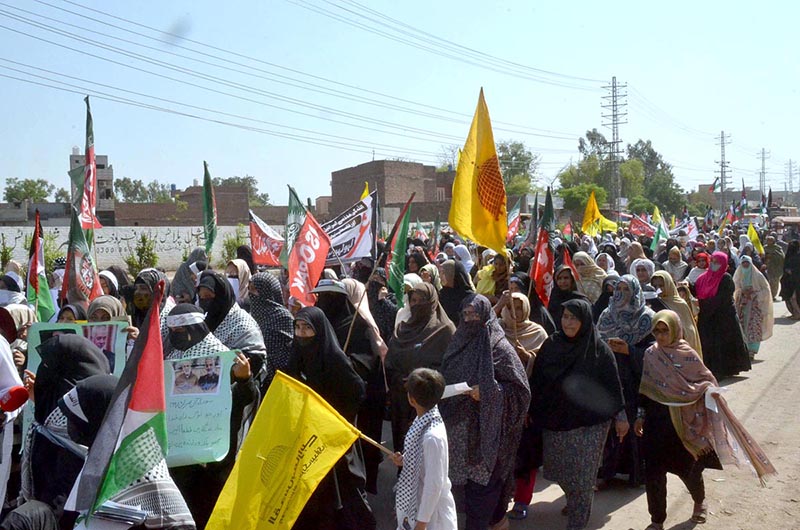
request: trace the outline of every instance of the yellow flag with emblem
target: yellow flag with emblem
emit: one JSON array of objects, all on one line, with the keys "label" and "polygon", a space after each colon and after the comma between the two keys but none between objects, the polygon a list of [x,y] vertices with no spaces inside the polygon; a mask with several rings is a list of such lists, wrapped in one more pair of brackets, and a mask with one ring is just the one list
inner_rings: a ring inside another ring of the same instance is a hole
[{"label": "yellow flag with emblem", "polygon": [[206,526],[206,530],[222,530],[291,529],[312,493],[334,465],[346,452],[361,433],[343,418],[335,409],[309,387],[279,371],[272,382],[242,447],[237,460]]},{"label": "yellow flag with emblem", "polygon": [[618,228],[616,223],[604,217],[599,210],[594,191],[592,191],[588,200],[583,219],[581,230],[590,236],[594,236],[603,231],[614,231]]},{"label": "yellow flag with emblem", "polygon": [[747,234],[755,249],[759,254],[763,256],[765,252],[759,236],[752,222],[748,227],[748,232]]},{"label": "yellow flag with emblem", "polygon": [[465,145],[460,154],[452,192],[452,200],[448,218],[450,227],[461,235],[481,245],[501,253],[505,251],[505,242],[508,229],[507,220],[506,192],[495,147],[489,113],[484,98],[483,89],[481,89],[478,103]]}]

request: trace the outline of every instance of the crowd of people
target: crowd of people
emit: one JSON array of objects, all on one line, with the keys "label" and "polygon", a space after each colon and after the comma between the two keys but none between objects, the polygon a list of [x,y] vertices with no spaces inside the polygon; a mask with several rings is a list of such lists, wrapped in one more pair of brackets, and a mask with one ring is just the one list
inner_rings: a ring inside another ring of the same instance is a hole
[{"label": "crowd of people", "polygon": [[[703,524],[708,516],[702,471],[747,461],[763,479],[775,470],[719,394],[719,382],[748,371],[761,343],[772,335],[773,303],[781,296],[793,320],[800,320],[800,241],[783,242],[771,232],[760,255],[748,237],[729,230],[667,239],[651,250],[651,239],[619,232],[571,238],[553,233],[555,256],[551,291],[544,296],[531,275],[534,247],[519,239],[503,253],[474,246],[447,232],[438,242],[409,240],[402,293],[391,293],[385,255],[326,270],[315,289],[316,306],[304,307],[289,294],[286,271],[259,270],[246,246],[221,270],[213,270],[204,249],[194,249],[169,281],[165,271],[145,268],[132,278],[119,266],[100,272],[103,295],[86,304],[59,299],[55,322],[104,322],[128,318],[128,348],[137,339],[160,281],[167,285],[160,309],[164,359],[187,361],[234,349],[238,356],[231,375],[230,451],[220,463],[175,467],[142,479],[154,483],[138,501],[149,512],[143,528],[204,528],[267,389],[278,370],[306,383],[369,437],[380,441],[384,420],[391,425],[392,460],[398,465],[396,528],[455,529],[461,516],[467,530],[501,529],[529,514],[538,471],[565,490],[565,528],[576,530],[588,525],[595,490],[621,477],[634,487],[644,485],[651,519],[648,530],[662,530],[666,515],[666,473],[679,475],[693,497],[692,521]],[[106,355],[91,341],[75,335],[51,337],[38,348],[42,363],[36,372],[27,369],[27,333],[36,316],[26,302],[24,272],[11,261],[0,279],[0,350],[7,377],[27,387],[36,410],[18,472],[10,466],[11,446],[4,437],[0,492],[6,492],[0,529],[70,528],[75,516],[62,509],[109,402],[115,383]],[[365,493],[377,494],[381,451],[358,441],[318,485],[293,527],[299,529],[372,529],[377,523]],[[63,262],[47,275],[56,293],[63,278]],[[445,395],[445,386],[464,384],[459,391]],[[6,432],[17,415],[6,412]]]}]

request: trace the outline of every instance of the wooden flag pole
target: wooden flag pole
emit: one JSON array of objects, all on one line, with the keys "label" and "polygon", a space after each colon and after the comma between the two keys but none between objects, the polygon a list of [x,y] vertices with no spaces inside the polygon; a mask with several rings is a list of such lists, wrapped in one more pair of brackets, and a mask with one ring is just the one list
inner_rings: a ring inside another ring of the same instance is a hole
[{"label": "wooden flag pole", "polygon": [[385,454],[389,456],[393,456],[394,454],[393,452],[381,444],[369,437],[362,433],[359,433],[360,438],[381,451]]}]

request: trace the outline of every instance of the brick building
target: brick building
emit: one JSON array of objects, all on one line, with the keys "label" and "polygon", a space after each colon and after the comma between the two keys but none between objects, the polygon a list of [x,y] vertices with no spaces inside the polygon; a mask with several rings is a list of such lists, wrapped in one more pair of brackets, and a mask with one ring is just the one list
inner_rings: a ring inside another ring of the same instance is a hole
[{"label": "brick building", "polygon": [[[117,226],[175,226],[202,225],[203,219],[203,186],[190,186],[185,191],[174,194],[177,200],[173,203],[129,203],[117,202],[115,209]],[[247,186],[219,186],[214,189],[217,208],[218,220],[218,226],[231,226],[239,224],[247,224],[249,220],[248,211],[249,207]]]}]

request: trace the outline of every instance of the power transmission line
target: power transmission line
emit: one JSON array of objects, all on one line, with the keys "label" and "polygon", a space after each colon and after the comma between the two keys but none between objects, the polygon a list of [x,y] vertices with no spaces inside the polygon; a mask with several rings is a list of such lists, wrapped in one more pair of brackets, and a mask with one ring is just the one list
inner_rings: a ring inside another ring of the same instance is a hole
[{"label": "power transmission line", "polygon": [[620,158],[623,153],[621,147],[621,141],[619,135],[619,125],[628,123],[621,120],[628,115],[620,110],[627,105],[624,100],[628,93],[620,94],[619,90],[627,88],[627,84],[617,84],[616,76],[613,76],[611,84],[604,87],[610,93],[602,98],[609,103],[601,105],[603,108],[609,110],[610,114],[602,114],[603,119],[608,120],[602,125],[610,128],[612,132],[612,140],[607,143],[609,147],[609,157],[611,162],[614,181],[614,197],[613,197],[617,212],[621,212],[621,204],[622,188],[619,169]]},{"label": "power transmission line", "polygon": [[722,130],[719,137],[720,155],[720,160],[715,162],[719,164],[719,173],[721,189],[720,194],[720,211],[724,211],[727,207],[727,200],[726,193],[728,180],[729,162],[726,161],[726,154],[725,149],[726,145],[730,144],[730,134],[726,135]]}]

